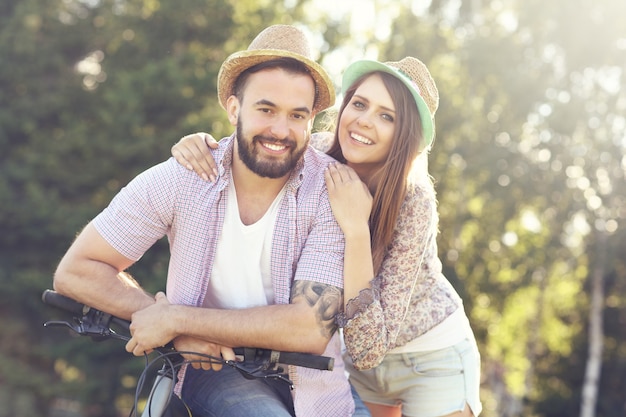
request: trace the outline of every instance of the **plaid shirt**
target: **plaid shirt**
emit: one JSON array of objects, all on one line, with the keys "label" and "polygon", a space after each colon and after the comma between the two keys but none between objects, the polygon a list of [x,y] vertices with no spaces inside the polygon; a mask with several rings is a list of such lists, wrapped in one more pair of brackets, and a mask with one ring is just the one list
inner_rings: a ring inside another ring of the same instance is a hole
[{"label": "plaid shirt", "polygon": [[[123,255],[136,261],[158,240],[167,234],[171,253],[167,283],[168,300],[176,304],[202,306],[211,275],[215,253],[225,214],[234,140],[233,136],[220,141],[213,155],[219,168],[219,177],[216,183],[206,181],[180,165],[172,158],[142,173],[121,190],[108,207],[94,219],[94,225],[102,236]],[[323,169],[333,159],[309,147],[286,184],[286,193],[280,204],[275,227],[271,256],[272,281],[277,304],[289,304],[291,283],[294,279],[315,281],[343,288],[344,235],[333,217],[324,180]],[[337,332],[326,347],[325,355],[335,357],[334,371],[322,371],[290,366],[290,377],[296,386],[293,392],[296,415],[301,416],[349,416],[353,414],[354,405],[341,356],[341,344]]]}]

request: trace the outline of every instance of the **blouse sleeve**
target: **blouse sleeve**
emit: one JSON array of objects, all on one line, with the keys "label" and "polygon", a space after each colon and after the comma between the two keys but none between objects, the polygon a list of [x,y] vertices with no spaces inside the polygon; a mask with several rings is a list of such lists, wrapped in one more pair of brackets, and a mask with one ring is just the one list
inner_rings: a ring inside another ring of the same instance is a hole
[{"label": "blouse sleeve", "polygon": [[331,132],[325,132],[316,132],[311,135],[310,144],[311,146],[321,152],[326,153],[330,148],[334,140],[334,134]]},{"label": "blouse sleeve", "polygon": [[372,282],[371,288],[364,289],[357,298],[349,301],[344,316],[338,318],[338,325],[343,326],[345,344],[357,369],[370,369],[380,364],[388,351],[394,348],[401,327],[411,303],[414,289],[418,281],[425,279],[426,275],[422,273],[426,252],[430,254],[429,245],[435,244],[437,229],[436,199],[431,185],[423,183],[410,190],[402,206],[391,245],[381,267],[379,274]]}]

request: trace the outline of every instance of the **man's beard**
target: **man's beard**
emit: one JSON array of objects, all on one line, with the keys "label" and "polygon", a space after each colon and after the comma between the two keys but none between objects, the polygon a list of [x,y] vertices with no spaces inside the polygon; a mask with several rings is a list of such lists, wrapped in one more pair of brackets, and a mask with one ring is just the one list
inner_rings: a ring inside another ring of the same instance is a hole
[{"label": "man's beard", "polygon": [[[306,150],[306,145],[299,149],[296,146],[297,144],[295,140],[289,139],[278,140],[268,137],[260,135],[256,135],[250,140],[246,140],[243,135],[242,123],[239,119],[237,122],[237,142],[239,157],[250,170],[262,177],[276,179],[284,176],[294,169],[298,161]],[[256,147],[254,145],[260,141],[289,146],[289,150],[284,159],[268,160],[262,160]]]}]

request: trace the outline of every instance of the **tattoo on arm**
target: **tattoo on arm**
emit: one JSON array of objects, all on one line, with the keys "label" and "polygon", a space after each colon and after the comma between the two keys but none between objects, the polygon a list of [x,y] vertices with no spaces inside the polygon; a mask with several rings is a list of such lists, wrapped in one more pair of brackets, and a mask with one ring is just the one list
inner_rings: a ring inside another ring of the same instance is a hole
[{"label": "tattoo on arm", "polygon": [[312,281],[298,280],[293,282],[291,293],[291,301],[293,302],[299,298],[304,298],[308,305],[315,309],[316,316],[321,332],[325,337],[330,338],[337,329],[335,321],[335,317],[340,311],[343,305],[343,291],[341,288]]}]

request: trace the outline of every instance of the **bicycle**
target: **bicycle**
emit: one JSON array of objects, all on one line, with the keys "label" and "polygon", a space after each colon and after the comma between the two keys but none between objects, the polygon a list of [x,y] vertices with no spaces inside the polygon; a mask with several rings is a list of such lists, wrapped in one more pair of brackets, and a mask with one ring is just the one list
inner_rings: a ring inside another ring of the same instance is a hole
[{"label": "bicycle", "polygon": [[[244,378],[251,379],[262,378],[279,380],[289,385],[292,390],[294,385],[284,374],[284,365],[293,365],[322,370],[333,370],[334,358],[298,352],[286,352],[255,348],[234,348],[237,360],[233,361],[193,352],[177,352],[170,343],[164,347],[155,349],[154,359],[149,360],[147,355],[145,368],[138,380],[133,407],[130,412],[129,417],[137,416],[140,397],[146,382],[146,378],[150,370],[154,369],[156,364],[163,363],[155,378],[142,413],[140,417],[193,417],[187,405],[174,392],[178,372],[183,365],[191,363],[183,358],[182,354],[191,354],[204,358],[203,360],[235,368]],[[44,323],[44,327],[65,327],[82,336],[88,336],[95,340],[115,339],[125,341],[130,340],[130,322],[78,302],[52,290],[45,290],[42,295],[42,301],[46,304],[72,314],[73,322],[62,320],[52,320]]]}]

